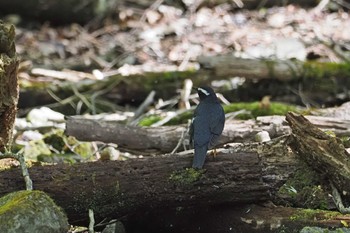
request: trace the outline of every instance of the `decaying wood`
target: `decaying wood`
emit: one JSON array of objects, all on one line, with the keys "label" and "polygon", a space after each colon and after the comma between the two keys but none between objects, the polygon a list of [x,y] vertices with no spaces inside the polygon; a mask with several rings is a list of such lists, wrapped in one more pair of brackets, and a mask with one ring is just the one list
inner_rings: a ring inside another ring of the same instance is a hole
[{"label": "decaying wood", "polygon": [[[78,221],[87,220],[88,209],[94,210],[96,219],[107,217],[118,217],[139,211],[144,208],[149,209],[167,206],[186,206],[211,205],[229,203],[236,203],[259,202],[271,199],[290,174],[294,172],[297,161],[294,154],[285,146],[285,138],[262,145],[256,144],[234,147],[220,150],[216,158],[207,157],[204,173],[186,169],[191,166],[193,154],[178,154],[123,161],[115,161],[84,163],[70,165],[62,164],[51,166],[34,166],[29,169],[35,189],[45,191],[64,209],[72,223]],[[0,196],[13,191],[23,189],[25,185],[18,169],[11,169],[0,172]]]},{"label": "decaying wood", "polygon": [[[175,148],[181,137],[182,133],[188,131],[184,125],[178,126],[149,127],[143,128],[132,126],[126,126],[115,122],[99,120],[88,119],[78,116],[67,117],[66,122],[66,133],[77,138],[78,140],[87,141],[101,141],[107,143],[116,143],[122,149],[127,149],[140,152],[141,154],[156,153],[167,153],[171,151]],[[268,116],[264,117],[258,117],[257,120],[249,120],[245,121],[239,120],[227,120],[224,131],[219,144],[224,144],[230,142],[241,142],[254,141],[254,137],[258,132],[265,131],[269,133],[271,138],[278,137],[289,133],[290,129],[285,120],[285,116]],[[324,130],[330,130],[339,136],[343,136],[350,135],[350,120],[340,120],[336,118],[315,116],[306,116],[312,123]]]},{"label": "decaying wood", "polygon": [[0,21],[0,150],[4,149],[4,147],[8,144],[12,137],[12,132],[15,119],[17,111],[17,105],[19,92],[18,85],[17,73],[18,65],[19,64],[15,49],[15,31],[14,26],[4,24]]},{"label": "decaying wood", "polygon": [[300,115],[296,115],[292,113],[287,113],[286,119],[291,126],[292,132],[293,143],[291,143],[292,148],[299,157],[322,175],[323,175],[325,180],[333,183],[336,188],[341,191],[344,195],[348,196],[350,192],[350,154],[346,151],[339,138],[327,134],[312,124],[304,117]]},{"label": "decaying wood", "polygon": [[[61,164],[50,166],[34,166],[29,169],[35,189],[45,191],[64,209],[72,223],[88,220],[87,212],[89,208],[94,211],[97,220],[105,217],[114,218],[135,213],[144,210],[156,209],[161,207],[200,206],[231,204],[256,203],[281,198],[278,191],[288,178],[292,176],[299,167],[299,157],[318,156],[323,153],[329,155],[336,152],[329,166],[319,166],[338,186],[342,185],[344,191],[348,192],[347,177],[345,165],[337,164],[337,160],[348,164],[338,155],[341,151],[337,149],[337,140],[330,141],[324,136],[319,136],[321,131],[314,129],[306,130],[312,126],[303,119],[289,114],[287,118],[292,126],[293,134],[292,141],[290,136],[280,137],[265,143],[238,144],[234,146],[228,146],[224,149],[220,149],[216,159],[208,157],[205,164],[205,170],[198,170],[189,169],[194,153],[183,152],[178,154],[148,157],[141,159],[132,159],[125,161],[102,161],[69,165]],[[0,172],[0,197],[10,192],[24,188],[24,182],[20,175],[20,170],[15,168]],[[300,147],[300,150],[296,150],[297,156],[289,146],[290,142],[294,146]],[[331,165],[339,165],[339,169],[333,169]],[[328,150],[327,144],[334,150]],[[315,162],[320,165],[320,159]],[[302,136],[298,139],[300,131]]]}]

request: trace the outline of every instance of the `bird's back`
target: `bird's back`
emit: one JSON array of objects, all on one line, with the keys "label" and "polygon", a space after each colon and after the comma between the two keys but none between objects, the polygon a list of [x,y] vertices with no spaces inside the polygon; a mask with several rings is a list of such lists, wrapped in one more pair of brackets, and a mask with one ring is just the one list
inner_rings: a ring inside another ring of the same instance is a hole
[{"label": "bird's back", "polygon": [[[195,111],[195,117],[193,123],[193,129],[194,133],[193,137],[195,145],[201,146],[206,144],[215,144],[215,139],[219,137],[223,130],[225,121],[225,117],[223,109],[219,102],[216,100],[212,100],[208,101],[204,100],[198,105]],[[209,146],[215,146],[211,145]]]}]

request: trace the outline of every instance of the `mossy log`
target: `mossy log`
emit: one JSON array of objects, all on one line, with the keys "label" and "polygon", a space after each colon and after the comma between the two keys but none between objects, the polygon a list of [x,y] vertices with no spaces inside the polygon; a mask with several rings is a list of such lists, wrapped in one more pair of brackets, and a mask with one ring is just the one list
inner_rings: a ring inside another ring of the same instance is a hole
[{"label": "mossy log", "polygon": [[[165,207],[186,206],[203,206],[210,205],[261,202],[271,199],[290,174],[294,172],[297,162],[294,155],[285,145],[285,138],[263,145],[255,144],[240,148],[229,148],[220,150],[216,158],[207,158],[205,169],[199,171],[189,168],[194,154],[178,154],[123,161],[110,161],[73,164],[74,165],[60,164],[52,166],[34,166],[29,169],[35,189],[45,191],[65,210],[71,223],[87,220],[89,208],[94,210],[96,219],[108,217],[115,218],[142,211]],[[19,169],[14,168],[0,172],[0,196],[24,188],[24,183]]]},{"label": "mossy log", "polygon": [[[82,141],[101,141],[107,143],[116,143],[121,150],[127,150],[143,154],[168,153],[174,149],[180,140],[183,133],[187,136],[187,130],[184,125],[155,127],[144,127],[128,126],[109,121],[87,119],[80,116],[66,117],[66,134],[73,136]],[[254,141],[256,133],[263,131],[267,131],[272,139],[290,133],[290,129],[286,123],[284,116],[267,116],[265,117],[260,117],[256,120],[228,120],[225,125],[225,128],[218,144],[223,144],[231,142],[250,142]],[[339,136],[350,136],[350,120],[340,120],[336,118],[312,116],[307,116],[308,119],[322,129],[332,131]]]},{"label": "mossy log", "polygon": [[17,105],[19,92],[18,85],[17,71],[19,63],[18,59],[16,55],[15,46],[15,30],[14,26],[5,24],[0,21],[0,150],[2,150],[9,142],[11,140],[13,127],[17,111]]},{"label": "mossy log", "polygon": [[254,92],[258,92],[262,96],[273,94],[273,98],[277,98],[283,96],[290,96],[290,101],[297,96],[300,100],[296,103],[301,103],[307,105],[320,105],[327,104],[326,99],[330,103],[334,103],[336,99],[334,94],[345,94],[344,87],[350,87],[350,63],[338,63],[307,61],[303,62],[296,60],[287,60],[255,59],[244,59],[235,57],[233,54],[225,54],[227,55],[209,56],[204,56],[197,58],[202,67],[207,68],[207,75],[215,77],[218,79],[226,79],[230,77],[243,77],[247,80],[237,91],[241,94],[240,98],[244,98],[244,96],[255,96]]},{"label": "mossy log", "polygon": [[[29,168],[35,189],[47,192],[66,212],[72,224],[81,221],[87,221],[87,211],[92,208],[95,212],[96,219],[109,218],[116,218],[141,212],[164,208],[183,207],[225,206],[252,203],[261,203],[269,200],[280,202],[285,197],[280,192],[281,188],[299,170],[305,169],[305,165],[301,164],[298,158],[304,156],[297,150],[298,156],[290,148],[290,143],[295,143],[294,138],[300,130],[292,126],[293,136],[284,136],[265,143],[259,143],[241,144],[220,149],[216,158],[208,157],[205,164],[205,170],[195,170],[190,168],[193,157],[191,152],[183,152],[179,154],[167,155],[122,161],[102,161],[69,165],[65,164],[59,164],[52,166],[34,166]],[[23,189],[24,183],[19,169],[14,168],[0,172],[0,196],[16,190]],[[346,177],[342,176],[344,169],[340,169],[341,175],[335,175],[339,170],[322,169],[323,174],[333,172],[327,176],[343,181]],[[319,144],[310,143],[308,150],[302,153],[311,153],[316,150],[320,155],[326,151],[311,147]],[[307,134],[311,138],[315,136],[315,140],[322,140],[314,134]],[[298,124],[307,127],[302,119]],[[340,190],[348,191],[347,186]],[[300,146],[306,148],[300,140]],[[310,142],[308,138],[304,143]],[[332,152],[327,150],[326,154]],[[333,152],[338,153],[338,149]],[[336,159],[338,155],[333,155]]]},{"label": "mossy log", "polygon": [[0,198],[0,223],[2,232],[11,233],[15,233],[19,232],[26,233],[34,232],[47,233],[66,233],[69,228],[67,218],[62,209],[58,207],[48,195],[40,191],[17,191]]},{"label": "mossy log", "polygon": [[[23,108],[32,107],[37,103],[43,104],[56,103],[56,100],[47,93],[47,88],[63,101],[59,105],[78,105],[78,102],[83,102],[82,111],[88,111],[94,113],[113,111],[116,104],[124,105],[129,104],[136,106],[142,103],[150,92],[156,91],[155,99],[170,99],[177,95],[177,90],[181,89],[185,80],[192,79],[194,86],[209,85],[215,80],[229,79],[233,77],[244,77],[244,83],[233,90],[219,90],[230,102],[259,100],[264,96],[273,94],[272,98],[275,100],[288,98],[292,103],[308,105],[314,105],[333,104],[337,101],[346,101],[346,97],[342,100],[335,98],[335,94],[344,94],[344,87],[350,86],[350,64],[344,64],[309,62],[262,60],[254,60],[238,58],[230,55],[224,55],[215,57],[198,58],[203,68],[198,70],[157,72],[147,72],[140,74],[134,74],[126,76],[119,74],[100,80],[81,81],[76,83],[64,82],[59,85],[50,81],[37,87],[33,86],[22,90],[19,106]],[[71,109],[71,113],[67,109],[63,112],[71,115],[76,113],[76,109]]]},{"label": "mossy log", "polygon": [[273,79],[281,81],[290,81],[297,78],[312,79],[319,81],[325,79],[329,81],[332,78],[337,78],[344,79],[350,75],[350,63],[339,63],[325,62],[307,61],[303,62],[298,60],[284,60],[262,59],[248,59],[238,58],[233,54],[224,54],[226,55],[210,56],[202,56],[198,58],[198,61],[204,69],[210,70],[212,75],[218,78],[223,78],[239,76],[254,80]]}]

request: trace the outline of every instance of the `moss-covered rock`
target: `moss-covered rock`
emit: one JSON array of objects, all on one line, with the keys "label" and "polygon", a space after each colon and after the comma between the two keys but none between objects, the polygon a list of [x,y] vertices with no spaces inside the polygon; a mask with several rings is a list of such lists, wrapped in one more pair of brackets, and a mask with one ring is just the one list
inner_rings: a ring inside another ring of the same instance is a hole
[{"label": "moss-covered rock", "polygon": [[39,191],[17,191],[0,198],[0,220],[1,232],[14,233],[31,233],[35,232],[46,233],[66,233],[68,230],[68,222],[65,214],[53,201],[50,197],[43,192]]},{"label": "moss-covered rock", "polygon": [[74,163],[78,161],[87,161],[91,159],[93,154],[93,149],[90,142],[81,142],[75,139],[74,137],[65,135],[63,130],[57,129],[58,130],[53,130],[44,135],[43,139],[33,140],[26,145],[24,149],[24,157],[32,161],[49,162],[47,163],[63,162]]}]

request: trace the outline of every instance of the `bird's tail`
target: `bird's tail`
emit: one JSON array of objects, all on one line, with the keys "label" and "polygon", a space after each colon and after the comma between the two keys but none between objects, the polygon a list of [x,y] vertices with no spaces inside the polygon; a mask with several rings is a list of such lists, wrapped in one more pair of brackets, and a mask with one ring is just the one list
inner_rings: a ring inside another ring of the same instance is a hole
[{"label": "bird's tail", "polygon": [[193,161],[192,167],[195,168],[201,169],[203,167],[205,160],[205,159],[207,152],[207,145],[206,145],[199,147],[200,146],[195,146],[195,153]]}]

